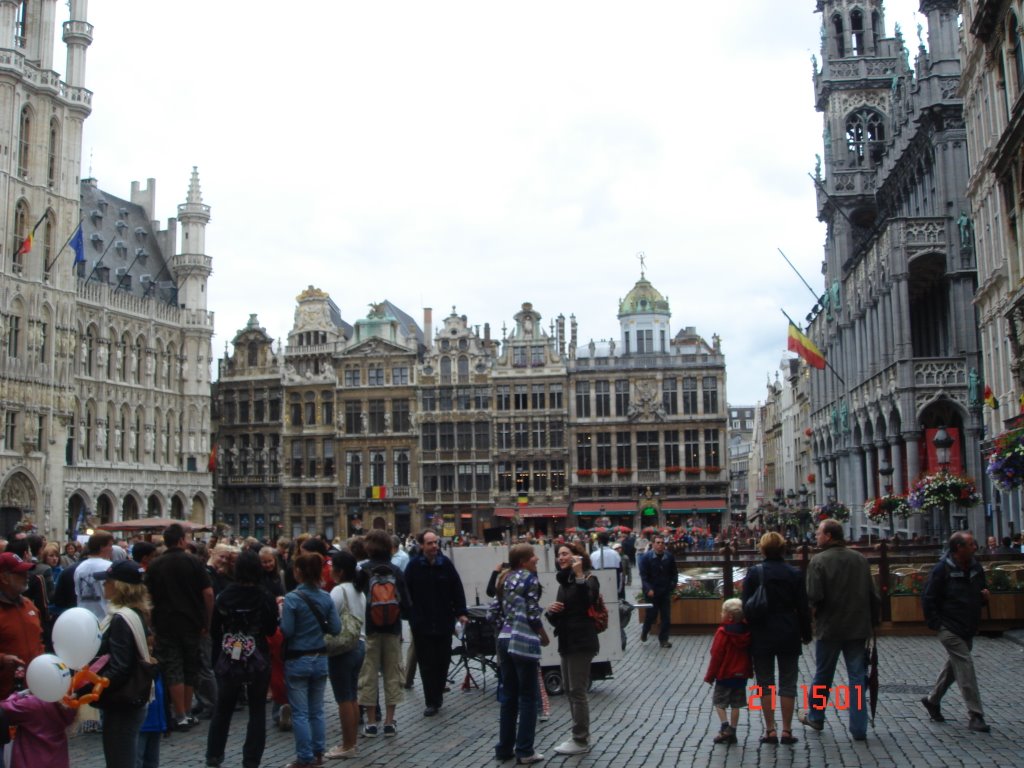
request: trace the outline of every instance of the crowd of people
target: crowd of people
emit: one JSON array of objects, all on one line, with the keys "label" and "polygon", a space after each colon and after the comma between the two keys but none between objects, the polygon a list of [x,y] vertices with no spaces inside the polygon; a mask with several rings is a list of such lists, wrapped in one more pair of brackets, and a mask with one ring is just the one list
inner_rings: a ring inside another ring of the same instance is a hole
[{"label": "crowd of people", "polygon": [[[275,727],[293,732],[295,758],[288,768],[306,768],[358,755],[358,739],[397,736],[396,711],[417,667],[421,677],[425,717],[435,717],[443,707],[454,629],[469,620],[463,584],[437,533],[428,528],[410,542],[376,529],[342,543],[307,535],[269,545],[254,539],[194,541],[177,523],[152,540],[117,541],[105,531],[60,547],[31,532],[0,543],[0,741],[17,725],[11,765],[68,766],[66,727],[78,716],[82,729],[101,729],[105,763],[112,768],[158,768],[161,734],[210,720],[205,757],[207,767],[238,762],[225,749],[238,705],[248,708],[241,762],[245,768],[260,766],[267,738],[267,704]],[[740,710],[757,697],[764,724],[762,744],[794,744],[793,718],[802,697],[804,727],[822,731],[839,657],[843,657],[849,682],[844,693],[852,739],[866,739],[867,643],[878,620],[878,592],[865,558],[846,544],[841,523],[826,519],[816,529],[817,552],[804,573],[784,561],[787,542],[777,531],[760,536],[762,563],[748,570],[741,597],[725,601],[705,680],[715,685],[711,700],[721,725],[714,743],[735,743]],[[488,584],[499,671],[498,759],[527,765],[545,759],[535,748],[536,723],[547,711],[540,671],[541,648],[551,643],[542,616],[553,629],[572,723],[568,738],[553,749],[559,755],[582,755],[593,748],[587,692],[607,613],[595,570],[614,569],[617,597],[623,598],[636,561],[642,594],[649,606],[639,639],[646,641],[657,621],[661,647],[669,647],[669,602],[678,580],[676,560],[661,532],[640,538],[625,533],[561,536],[555,544],[557,594],[544,597],[537,577],[537,549],[528,539],[512,546]],[[961,689],[973,731],[988,732],[970,651],[988,593],[972,535],[957,531],[923,589],[924,612],[950,659],[922,704],[932,720],[944,720],[940,700],[954,681]],[[25,685],[25,668],[38,655],[53,651],[52,628],[60,615],[73,607],[93,613],[101,633],[99,656],[109,687],[94,704],[98,713],[36,699]],[[816,669],[812,683],[798,687],[798,659],[814,634]],[[337,709],[342,742],[328,746],[324,701],[328,684]],[[412,630],[403,660],[403,622]]]}]

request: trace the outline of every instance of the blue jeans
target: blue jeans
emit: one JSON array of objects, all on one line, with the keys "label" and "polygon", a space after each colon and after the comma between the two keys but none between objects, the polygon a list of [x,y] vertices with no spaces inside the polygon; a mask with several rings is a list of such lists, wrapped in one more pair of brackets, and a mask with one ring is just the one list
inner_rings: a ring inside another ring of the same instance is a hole
[{"label": "blue jeans", "polygon": [[285,660],[285,677],[289,702],[292,712],[293,733],[298,763],[313,763],[315,755],[324,753],[326,749],[324,698],[328,672],[327,656],[311,656]]},{"label": "blue jeans", "polygon": [[867,652],[865,639],[837,641],[819,639],[816,643],[816,669],[812,688],[808,695],[810,706],[807,716],[811,722],[824,722],[824,713],[831,690],[839,655],[842,653],[847,668],[848,686],[844,696],[833,702],[837,707],[848,707],[850,734],[857,739],[866,737],[868,719],[866,705],[868,694],[866,682]]},{"label": "blue jeans", "polygon": [[152,731],[140,732],[138,739],[138,747],[137,768],[159,768],[160,758],[160,742],[164,735],[162,732]]},{"label": "blue jeans", "polygon": [[672,592],[668,591],[664,593],[655,593],[654,597],[649,599],[653,607],[647,610],[643,626],[644,631],[649,633],[651,628],[660,613],[659,638],[659,642],[667,642],[669,638],[671,602],[672,598]]},{"label": "blue jeans", "polygon": [[539,696],[538,680],[539,660],[525,659],[508,653],[508,639],[500,639],[502,697],[500,706],[499,741],[494,749],[498,758],[508,758],[514,754],[518,757],[527,757],[533,754]]},{"label": "blue jeans", "polygon": [[103,721],[102,744],[106,767],[111,768],[136,768],[138,753],[138,741],[142,725],[146,718],[148,706],[143,706],[135,708],[104,711]]}]

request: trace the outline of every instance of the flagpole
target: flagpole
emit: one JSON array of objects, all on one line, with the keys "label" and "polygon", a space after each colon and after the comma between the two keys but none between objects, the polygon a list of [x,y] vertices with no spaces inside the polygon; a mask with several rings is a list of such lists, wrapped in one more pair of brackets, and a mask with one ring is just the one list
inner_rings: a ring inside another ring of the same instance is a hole
[{"label": "flagpole", "polygon": [[821,298],[813,289],[800,273],[782,250],[781,248],[777,248],[777,250],[801,281],[807,288],[811,294],[815,299],[816,304],[820,302]]},{"label": "flagpole", "polygon": [[111,238],[106,248],[101,256],[97,261],[89,275],[86,278],[86,282],[88,282],[98,268],[109,249],[114,243],[114,238]]},{"label": "flagpole", "polygon": [[[55,265],[60,255],[70,242],[79,228],[75,227],[72,232],[58,251],[52,260],[45,267],[45,271],[49,272],[51,268]],[[81,219],[80,222],[78,226],[81,226]]]},{"label": "flagpole", "polygon": [[[845,387],[845,382],[843,379],[832,365],[827,358],[822,355],[822,357],[828,369],[832,371],[841,384]],[[800,326],[780,307],[780,311],[793,326],[800,330]]]}]

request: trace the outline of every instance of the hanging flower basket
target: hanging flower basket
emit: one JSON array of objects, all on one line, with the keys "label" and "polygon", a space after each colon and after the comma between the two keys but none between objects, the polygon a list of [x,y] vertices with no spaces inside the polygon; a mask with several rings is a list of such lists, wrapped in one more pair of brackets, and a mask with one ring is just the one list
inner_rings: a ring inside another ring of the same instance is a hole
[{"label": "hanging flower basket", "polygon": [[906,520],[914,511],[909,505],[905,496],[899,495],[884,495],[884,496],[868,500],[864,506],[864,513],[871,522],[878,524],[890,521],[890,515]]},{"label": "hanging flower basket", "polygon": [[813,484],[816,480],[816,474],[814,473],[809,473],[806,478],[806,482]]},{"label": "hanging flower basket", "polygon": [[950,503],[956,503],[963,507],[973,507],[981,501],[973,479],[944,471],[940,471],[922,477],[915,483],[907,499],[912,510],[932,509],[941,507]]},{"label": "hanging flower basket", "polygon": [[850,517],[850,512],[848,507],[843,503],[836,501],[831,501],[816,508],[816,516],[819,521],[830,519],[834,519],[840,522],[848,521]]},{"label": "hanging flower basket", "polygon": [[1024,432],[1017,431],[998,437],[995,442],[995,447],[988,460],[986,471],[989,476],[997,486],[1006,491],[1011,491],[1024,484]]}]

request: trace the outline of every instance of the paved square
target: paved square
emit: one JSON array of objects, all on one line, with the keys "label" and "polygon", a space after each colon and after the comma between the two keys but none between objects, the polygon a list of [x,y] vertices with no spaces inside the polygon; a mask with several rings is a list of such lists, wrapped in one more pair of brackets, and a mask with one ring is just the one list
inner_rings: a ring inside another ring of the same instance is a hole
[{"label": "paved square", "polygon": [[[819,734],[796,725],[794,734],[801,741],[794,746],[762,746],[760,715],[746,712],[741,718],[736,746],[713,745],[717,724],[710,703],[711,688],[703,683],[711,636],[674,636],[672,649],[661,649],[656,642],[639,643],[636,622],[628,626],[629,643],[624,660],[615,664],[614,679],[595,682],[590,697],[594,750],[585,756],[556,756],[551,749],[568,736],[571,722],[564,696],[551,697],[551,720],[538,724],[537,749],[548,757],[545,765],[643,767],[767,765],[798,766],[825,765],[898,767],[1024,765],[1019,678],[1024,648],[1007,638],[976,638],[975,652],[980,688],[992,734],[975,734],[966,730],[967,716],[955,685],[942,703],[947,723],[932,723],[918,700],[928,691],[946,656],[934,637],[887,637],[880,640],[881,691],[876,720],[865,743],[851,742],[842,713],[828,712],[825,730]],[[462,691],[457,680],[438,717],[424,718],[419,682],[398,708],[399,735],[394,738],[360,739],[358,759],[327,762],[339,766],[441,766],[455,768],[496,765],[493,755],[498,719],[494,680],[489,677],[486,690]],[[162,742],[161,767],[204,766],[206,722],[189,733],[171,735]],[[78,735],[71,740],[71,763],[76,768],[101,768],[104,764],[99,735]],[[268,742],[263,765],[282,768],[294,758],[292,736],[268,725]],[[234,717],[224,766],[240,765],[246,713],[240,710]],[[328,748],[340,741],[336,706],[327,701]],[[813,666],[812,652],[804,650],[800,683],[810,685]],[[845,683],[841,663],[836,685]]]}]

